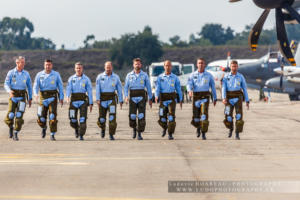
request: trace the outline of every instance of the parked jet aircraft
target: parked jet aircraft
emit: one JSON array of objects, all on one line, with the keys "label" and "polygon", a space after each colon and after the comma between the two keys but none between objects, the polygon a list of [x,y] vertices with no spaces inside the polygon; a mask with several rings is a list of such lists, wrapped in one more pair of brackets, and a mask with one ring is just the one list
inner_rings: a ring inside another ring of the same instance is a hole
[{"label": "parked jet aircraft", "polygon": [[[280,52],[269,52],[264,56],[259,59],[246,60],[246,59],[242,60],[237,60],[238,62],[240,61],[239,66],[239,72],[243,74],[249,86],[260,90],[260,99],[263,99],[264,97],[263,89],[267,80],[271,78],[276,76],[278,74],[274,70],[284,64],[288,64],[284,60]],[[230,71],[228,63],[231,61],[225,60],[220,60],[222,61],[217,61],[209,63],[206,69],[209,72],[213,75],[215,79],[216,86],[219,90],[221,87],[221,81],[226,71]]]},{"label": "parked jet aircraft", "polygon": [[[232,59],[231,58],[229,54],[227,60],[219,60],[208,63],[207,68],[206,66],[206,71],[210,72],[213,76],[215,80],[215,85],[217,89],[221,89],[221,81],[226,71],[229,71],[229,64]],[[239,65],[239,66],[243,66],[245,64],[252,63],[258,61],[258,59],[234,59],[238,61]]]},{"label": "parked jet aircraft", "polygon": [[[288,93],[289,95],[290,100],[300,100],[300,67],[288,66],[283,66],[285,67],[281,67],[274,69],[274,72],[280,76],[275,77],[270,79],[266,82],[266,87],[273,90],[280,92]],[[300,47],[299,45],[295,55],[295,59],[299,64],[300,62]]]}]

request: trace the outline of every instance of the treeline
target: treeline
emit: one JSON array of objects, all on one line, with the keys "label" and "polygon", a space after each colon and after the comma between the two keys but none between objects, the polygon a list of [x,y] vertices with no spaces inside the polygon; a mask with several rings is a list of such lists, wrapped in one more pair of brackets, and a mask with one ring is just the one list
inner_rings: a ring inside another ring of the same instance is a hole
[{"label": "treeline", "polygon": [[[207,46],[230,45],[243,46],[248,44],[248,37],[250,32],[253,25],[246,25],[243,31],[239,32],[234,31],[231,27],[224,27],[220,24],[211,23],[209,24],[205,24],[202,28],[198,33],[191,33],[188,40],[182,40],[180,36],[177,35],[170,37],[168,42],[159,41],[164,48],[181,47]],[[84,41],[84,48],[90,48],[109,49],[119,39],[113,38],[111,40],[99,41],[95,40],[95,35],[88,35]],[[259,44],[262,45],[272,45],[276,44],[277,40],[276,33],[276,28],[263,30],[260,37]],[[300,25],[287,24],[286,27],[289,40],[293,40],[300,41]],[[147,26],[148,30],[152,28]]]},{"label": "treeline", "polygon": [[[224,27],[220,24],[210,23],[211,24],[206,24],[196,33],[191,33],[188,40],[183,40],[177,35],[170,37],[168,42],[161,41],[158,34],[153,33],[151,26],[145,26],[143,30],[136,33],[129,33],[121,35],[119,38],[112,38],[108,40],[101,41],[96,39],[94,35],[89,35],[83,40],[83,46],[78,49],[104,49],[108,51],[110,58],[114,63],[117,68],[121,69],[127,66],[130,66],[133,58],[138,57],[142,58],[145,65],[147,65],[154,61],[161,59],[166,49],[191,48],[198,47],[221,46],[243,46],[247,45],[249,32],[250,32],[252,25],[245,26],[244,30],[240,32],[236,32],[230,27]],[[5,17],[0,22],[0,50],[18,50],[51,49],[55,50],[56,46],[50,39],[32,37],[32,33],[34,32],[34,24],[25,18],[13,18]],[[262,31],[259,43],[261,45],[272,45],[277,43],[275,28]],[[300,39],[300,25],[286,25],[288,35],[289,39],[299,41]],[[60,49],[64,50],[64,44]]]},{"label": "treeline", "polygon": [[154,61],[158,60],[163,54],[163,46],[157,34],[153,34],[151,27],[146,26],[142,32],[125,34],[118,39],[114,38],[110,40],[106,41],[95,41],[95,37],[92,35],[88,35],[84,42],[84,49],[109,49],[109,53],[111,60],[115,63],[117,68],[121,69],[125,66],[129,66],[132,65],[132,59],[138,57],[142,59],[144,64],[147,65]]},{"label": "treeline", "polygon": [[16,18],[4,17],[0,22],[0,50],[24,50],[47,49],[55,49],[55,45],[50,39],[46,39],[42,37],[33,37],[31,36],[34,31],[34,26],[32,22],[31,22],[27,19],[23,17],[21,18]]},{"label": "treeline", "polygon": [[[182,39],[177,35],[169,38],[169,42],[160,41],[158,35],[153,33],[150,26],[146,26],[142,32],[126,34],[123,35],[119,38],[113,38],[109,40],[101,41],[97,41],[94,35],[88,35],[84,41],[84,45],[83,49],[109,49],[111,60],[115,62],[118,68],[122,68],[129,65],[134,57],[140,57],[144,60],[145,64],[149,64],[154,61],[157,61],[163,54],[163,49],[170,48],[186,48],[212,46],[219,46],[223,45],[230,46],[246,46],[248,43],[248,38],[252,25],[245,26],[244,30],[240,32],[236,32],[230,27],[224,27],[220,24],[210,23],[212,24],[205,24],[197,34],[192,33],[187,41]],[[274,45],[277,41],[276,32],[275,28],[262,31],[259,43],[261,45]],[[300,41],[300,25],[286,25],[288,35],[290,40]]]}]

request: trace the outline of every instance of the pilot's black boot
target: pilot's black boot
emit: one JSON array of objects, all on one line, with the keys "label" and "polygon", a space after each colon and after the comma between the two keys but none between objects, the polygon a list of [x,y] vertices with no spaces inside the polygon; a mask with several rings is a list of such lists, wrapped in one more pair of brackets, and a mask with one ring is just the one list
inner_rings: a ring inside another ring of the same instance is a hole
[{"label": "pilot's black boot", "polygon": [[19,140],[18,137],[18,131],[15,131],[13,135],[13,140],[18,141]]},{"label": "pilot's black boot", "polygon": [[197,137],[199,138],[201,135],[201,129],[199,128],[197,128]]},{"label": "pilot's black boot", "polygon": [[240,140],[239,133],[240,132],[236,132],[236,138],[234,139],[239,140]]},{"label": "pilot's black boot", "polygon": [[79,130],[77,129],[75,129],[75,137],[78,138],[79,136]]},{"label": "pilot's black boot", "polygon": [[83,135],[80,135],[79,138],[79,140],[83,141],[84,139]]},{"label": "pilot's black boot", "polygon": [[166,135],[167,129],[164,129],[162,133],[162,137],[164,137]]},{"label": "pilot's black boot", "polygon": [[136,138],[136,134],[137,134],[136,128],[133,128],[133,134],[132,138],[135,139]]},{"label": "pilot's black boot", "polygon": [[231,138],[232,137],[233,129],[230,129],[228,136],[228,138]]},{"label": "pilot's black boot", "polygon": [[101,134],[101,138],[104,138],[105,136],[105,131],[106,130],[102,129]]},{"label": "pilot's black boot", "polygon": [[45,139],[46,133],[47,128],[43,128],[42,131],[41,135],[43,139],[44,137]]},{"label": "pilot's black boot", "polygon": [[50,136],[51,141],[56,141],[55,136],[53,135]]},{"label": "pilot's black boot", "polygon": [[138,140],[143,140],[142,133],[140,132],[138,132]]},{"label": "pilot's black boot", "polygon": [[111,134],[109,136],[110,140],[115,140],[114,136]]},{"label": "pilot's black boot", "polygon": [[169,134],[168,140],[169,139],[170,140],[174,140],[174,137],[172,135],[174,134],[170,133]]},{"label": "pilot's black boot", "polygon": [[206,140],[206,133],[203,132],[202,135],[202,140]]},{"label": "pilot's black boot", "polygon": [[13,138],[13,126],[10,126],[9,129],[9,138]]}]

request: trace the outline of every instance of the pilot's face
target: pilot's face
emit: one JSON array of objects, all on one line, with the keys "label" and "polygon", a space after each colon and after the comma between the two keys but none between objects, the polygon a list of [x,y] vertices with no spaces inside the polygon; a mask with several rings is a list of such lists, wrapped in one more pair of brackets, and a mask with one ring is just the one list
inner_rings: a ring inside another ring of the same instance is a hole
[{"label": "pilot's face", "polygon": [[172,65],[170,61],[166,61],[164,64],[164,67],[166,74],[170,74],[172,70]]},{"label": "pilot's face", "polygon": [[51,71],[53,66],[51,62],[45,62],[44,64],[44,68],[47,73],[50,73]]},{"label": "pilot's face", "polygon": [[25,65],[25,59],[18,59],[16,62],[16,64],[18,68],[18,69],[23,70]]},{"label": "pilot's face", "polygon": [[238,69],[238,64],[232,64],[230,65],[231,71],[231,72],[236,73]]},{"label": "pilot's face", "polygon": [[199,59],[197,62],[198,71],[203,72],[205,70],[206,64],[204,60]]},{"label": "pilot's face", "polygon": [[113,67],[111,62],[107,62],[105,65],[105,70],[106,74],[112,74]]},{"label": "pilot's face", "polygon": [[75,71],[77,76],[81,76],[83,72],[83,66],[81,65],[76,65],[75,67]]},{"label": "pilot's face", "polygon": [[142,65],[140,61],[134,61],[133,66],[136,71],[139,71],[141,69]]}]

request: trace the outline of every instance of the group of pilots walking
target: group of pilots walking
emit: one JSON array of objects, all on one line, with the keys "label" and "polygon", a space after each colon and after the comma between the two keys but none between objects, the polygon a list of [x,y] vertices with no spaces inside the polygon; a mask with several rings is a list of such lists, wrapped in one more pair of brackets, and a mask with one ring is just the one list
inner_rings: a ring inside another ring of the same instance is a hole
[{"label": "group of pilots walking", "polygon": [[[9,128],[9,137],[17,141],[19,133],[24,123],[23,117],[26,106],[31,107],[33,94],[38,102],[37,118],[37,123],[42,129],[41,137],[45,139],[47,127],[47,117],[50,130],[50,140],[56,140],[55,135],[57,131],[57,111],[58,101],[63,107],[64,99],[64,92],[63,83],[60,74],[52,69],[53,65],[52,60],[48,59],[44,61],[44,70],[38,73],[35,77],[33,87],[29,73],[24,69],[25,63],[25,58],[20,56],[16,60],[16,67],[8,72],[4,84],[4,88],[9,94],[8,112],[5,121]],[[150,81],[147,73],[141,70],[142,66],[142,60],[138,58],[133,60],[133,71],[127,74],[124,87],[124,100],[127,105],[129,102],[129,125],[133,130],[133,139],[143,140],[142,134],[145,130],[146,122],[146,103],[152,108],[152,94]],[[117,126],[116,115],[118,102],[122,110],[123,100],[123,93],[122,84],[118,75],[114,73],[112,63],[109,61],[105,63],[104,72],[98,75],[96,81],[96,100],[99,110],[99,117],[96,124],[101,128],[101,138],[105,137],[107,118],[109,126],[109,139],[113,141]],[[187,85],[188,94],[193,100],[193,115],[191,123],[197,130],[197,138],[202,135],[202,139],[206,141],[206,134],[209,126],[208,115],[210,97],[215,107],[217,100],[214,78],[209,72],[205,71],[206,63],[202,57],[197,60],[197,70],[190,75]],[[69,105],[69,117],[71,127],[75,129],[75,137],[84,140],[84,136],[87,128],[86,124],[88,111],[92,112],[93,102],[92,84],[90,79],[83,72],[83,65],[79,62],[75,64],[75,74],[71,76],[68,80],[66,88],[66,98]],[[180,82],[178,77],[172,73],[172,64],[168,59],[164,63],[165,72],[158,77],[155,88],[155,102],[159,104],[159,118],[158,123],[162,128],[162,138],[168,133],[168,139],[173,141],[176,124],[175,118],[176,104],[180,103],[181,110],[183,99]],[[246,105],[249,109],[249,101],[246,82],[242,74],[238,73],[238,62],[232,61],[230,65],[231,71],[224,76],[222,82],[222,97],[225,108],[224,112],[225,116],[224,123],[229,130],[229,137],[231,137],[234,129],[233,116],[234,108],[236,113],[235,118],[235,129],[236,139],[240,139],[239,135],[243,130],[243,108],[242,104],[245,99]]]}]

